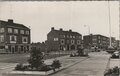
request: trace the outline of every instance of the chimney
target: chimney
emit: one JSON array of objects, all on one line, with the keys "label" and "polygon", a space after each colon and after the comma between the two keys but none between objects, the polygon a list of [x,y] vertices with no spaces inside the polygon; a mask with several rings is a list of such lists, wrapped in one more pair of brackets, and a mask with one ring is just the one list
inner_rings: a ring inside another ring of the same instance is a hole
[{"label": "chimney", "polygon": [[69,32],[72,32],[71,28],[70,30],[69,28]]},{"label": "chimney", "polygon": [[63,31],[62,27],[61,29],[60,27],[60,31]]},{"label": "chimney", "polygon": [[8,23],[13,23],[13,19],[8,19]]},{"label": "chimney", "polygon": [[52,27],[51,30],[54,30],[54,27]]}]

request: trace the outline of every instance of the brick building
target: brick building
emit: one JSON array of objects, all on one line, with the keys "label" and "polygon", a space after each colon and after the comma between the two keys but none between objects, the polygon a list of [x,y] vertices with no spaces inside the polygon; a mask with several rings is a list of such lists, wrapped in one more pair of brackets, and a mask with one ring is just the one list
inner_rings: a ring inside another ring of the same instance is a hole
[{"label": "brick building", "polygon": [[22,24],[14,23],[12,19],[8,19],[8,21],[4,21],[0,20],[0,53],[15,53],[28,52],[30,47],[30,29]]},{"label": "brick building", "polygon": [[31,43],[31,48],[37,49],[41,51],[42,52],[47,52],[47,46],[45,42],[39,43],[41,42],[36,42],[38,43]]},{"label": "brick building", "polygon": [[120,49],[120,40],[116,40],[116,48],[119,49]]},{"label": "brick building", "polygon": [[66,50],[77,50],[78,47],[81,47],[82,43],[82,35],[76,32],[71,31],[73,30],[65,31],[61,28],[60,30],[55,30],[53,26],[51,29],[51,30],[47,35],[47,42],[48,50],[51,51]]},{"label": "brick building", "polygon": [[111,46],[115,48],[117,48],[117,41],[115,37],[111,37]]},{"label": "brick building", "polygon": [[96,47],[102,49],[107,49],[109,45],[109,37],[104,36],[99,34],[93,35],[92,34],[90,35],[83,36],[84,47],[87,47],[85,48],[90,47]]}]

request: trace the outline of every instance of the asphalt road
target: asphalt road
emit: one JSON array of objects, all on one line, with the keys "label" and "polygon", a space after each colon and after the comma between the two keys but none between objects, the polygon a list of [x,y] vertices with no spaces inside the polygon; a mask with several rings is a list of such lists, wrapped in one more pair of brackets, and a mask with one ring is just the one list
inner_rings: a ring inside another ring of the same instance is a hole
[{"label": "asphalt road", "polygon": [[95,53],[96,52],[88,54],[90,55],[90,58],[82,62],[77,63],[77,64],[70,67],[65,70],[59,72],[55,74],[49,76],[103,76],[103,74],[106,68],[109,56],[107,53],[103,52],[97,52]]}]

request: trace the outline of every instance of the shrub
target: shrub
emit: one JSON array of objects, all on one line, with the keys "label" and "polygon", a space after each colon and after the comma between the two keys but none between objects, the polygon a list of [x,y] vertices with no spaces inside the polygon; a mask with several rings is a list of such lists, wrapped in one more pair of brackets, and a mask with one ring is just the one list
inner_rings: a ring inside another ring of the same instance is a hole
[{"label": "shrub", "polygon": [[48,71],[52,69],[53,68],[49,65],[45,65],[41,67],[41,71]]},{"label": "shrub", "polygon": [[55,59],[52,64],[51,66],[54,68],[60,68],[61,66],[61,65],[60,61]]},{"label": "shrub", "polygon": [[24,68],[23,64],[17,64],[15,68],[15,70],[24,70]]},{"label": "shrub", "polygon": [[43,63],[43,56],[42,52],[38,49],[35,49],[33,48],[30,53],[30,57],[28,61],[32,69],[36,69],[37,70]]}]

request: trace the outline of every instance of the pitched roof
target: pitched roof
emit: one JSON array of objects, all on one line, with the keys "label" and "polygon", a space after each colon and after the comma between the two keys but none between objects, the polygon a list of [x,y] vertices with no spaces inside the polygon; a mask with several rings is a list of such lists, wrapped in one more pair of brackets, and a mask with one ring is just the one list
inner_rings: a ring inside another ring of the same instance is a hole
[{"label": "pitched roof", "polygon": [[0,20],[1,23],[5,23],[7,27],[8,26],[14,26],[24,28],[30,29],[29,28],[22,24],[14,23],[10,23],[6,21]]},{"label": "pitched roof", "polygon": [[80,33],[71,31],[65,31],[61,30],[63,31],[57,30],[52,30],[55,31],[57,33],[62,34],[60,33],[64,34],[75,35],[82,35]]}]

